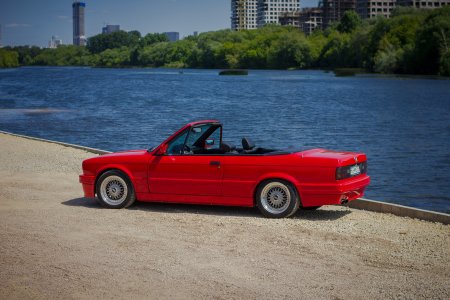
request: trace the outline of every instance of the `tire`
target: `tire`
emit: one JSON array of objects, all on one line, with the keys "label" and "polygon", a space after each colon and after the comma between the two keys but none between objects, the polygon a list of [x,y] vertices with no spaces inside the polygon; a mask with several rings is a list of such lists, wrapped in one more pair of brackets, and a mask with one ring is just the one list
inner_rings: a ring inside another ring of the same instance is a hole
[{"label": "tire", "polygon": [[309,207],[303,207],[300,209],[305,210],[316,210],[321,207],[323,206],[311,206]]},{"label": "tire", "polygon": [[106,172],[100,176],[98,180],[97,179],[96,190],[97,198],[100,204],[105,207],[117,209],[124,208],[131,206],[135,201],[135,192],[133,186],[131,182],[127,176],[121,172],[117,170],[112,170]]},{"label": "tire", "polygon": [[277,180],[266,180],[259,185],[255,195],[256,199],[256,203],[260,211],[265,217],[274,218],[282,218],[291,216],[299,209],[300,201],[297,191],[289,182],[282,180]]}]

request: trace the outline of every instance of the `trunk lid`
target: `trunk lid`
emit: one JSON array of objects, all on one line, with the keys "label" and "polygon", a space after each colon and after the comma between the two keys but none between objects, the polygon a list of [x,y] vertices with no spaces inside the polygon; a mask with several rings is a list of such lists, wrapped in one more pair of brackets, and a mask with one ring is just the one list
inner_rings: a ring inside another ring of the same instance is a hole
[{"label": "trunk lid", "polygon": [[321,165],[332,166],[336,167],[356,164],[367,160],[367,156],[363,153],[340,151],[336,151],[324,149],[310,149],[312,150],[303,151],[298,153],[304,160],[309,161],[314,164]]}]

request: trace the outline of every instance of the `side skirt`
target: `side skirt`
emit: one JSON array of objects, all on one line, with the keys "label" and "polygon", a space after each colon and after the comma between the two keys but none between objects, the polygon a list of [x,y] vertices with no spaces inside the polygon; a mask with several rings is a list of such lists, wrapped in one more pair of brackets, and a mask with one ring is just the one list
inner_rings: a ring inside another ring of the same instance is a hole
[{"label": "side skirt", "polygon": [[137,193],[137,200],[144,202],[154,202],[175,203],[198,204],[212,205],[233,206],[254,207],[253,198],[233,197],[211,196],[186,195],[168,194],[159,194],[141,193]]}]

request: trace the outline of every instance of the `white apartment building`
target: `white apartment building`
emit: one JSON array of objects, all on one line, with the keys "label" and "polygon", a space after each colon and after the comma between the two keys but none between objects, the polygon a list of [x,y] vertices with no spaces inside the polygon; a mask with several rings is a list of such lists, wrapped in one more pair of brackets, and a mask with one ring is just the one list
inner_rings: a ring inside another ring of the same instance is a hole
[{"label": "white apartment building", "polygon": [[408,6],[423,9],[421,8],[429,9],[438,8],[446,5],[450,5],[450,0],[397,0],[397,6]]},{"label": "white apartment building", "polygon": [[369,18],[375,18],[378,16],[383,16],[389,18],[392,12],[395,8],[399,6],[414,7],[418,9],[429,9],[438,8],[446,5],[450,5],[450,0],[356,0],[356,10],[360,17],[364,19]]},{"label": "white apartment building", "polygon": [[231,28],[234,30],[242,30],[253,29],[257,28],[258,0],[231,0]]},{"label": "white apartment building", "polygon": [[63,44],[61,39],[60,39],[56,36],[52,36],[52,37],[48,44],[48,48],[56,48],[61,45]]},{"label": "white apartment building", "polygon": [[239,30],[254,29],[270,23],[279,24],[279,16],[285,12],[292,12],[300,9],[300,0],[231,0],[231,28],[234,30]]},{"label": "white apartment building", "polygon": [[266,24],[279,24],[279,18],[282,13],[295,11],[300,9],[300,0],[258,0],[258,13],[257,26],[260,27],[264,26]]},{"label": "white apartment building", "polygon": [[395,9],[397,0],[356,0],[356,11],[362,19],[371,18],[375,18],[380,15],[389,18],[393,9]]}]

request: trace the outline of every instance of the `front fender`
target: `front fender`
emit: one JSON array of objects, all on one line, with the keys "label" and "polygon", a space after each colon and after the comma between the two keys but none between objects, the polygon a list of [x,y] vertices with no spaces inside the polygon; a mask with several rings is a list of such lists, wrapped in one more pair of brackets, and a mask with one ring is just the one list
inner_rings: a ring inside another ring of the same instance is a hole
[{"label": "front fender", "polygon": [[105,172],[109,170],[118,170],[122,172],[126,175],[127,175],[131,182],[134,188],[136,193],[148,193],[148,190],[147,177],[144,176],[144,177],[133,174],[131,167],[123,164],[106,164],[108,165],[103,165],[97,172],[95,184],[96,184],[99,177]]}]

